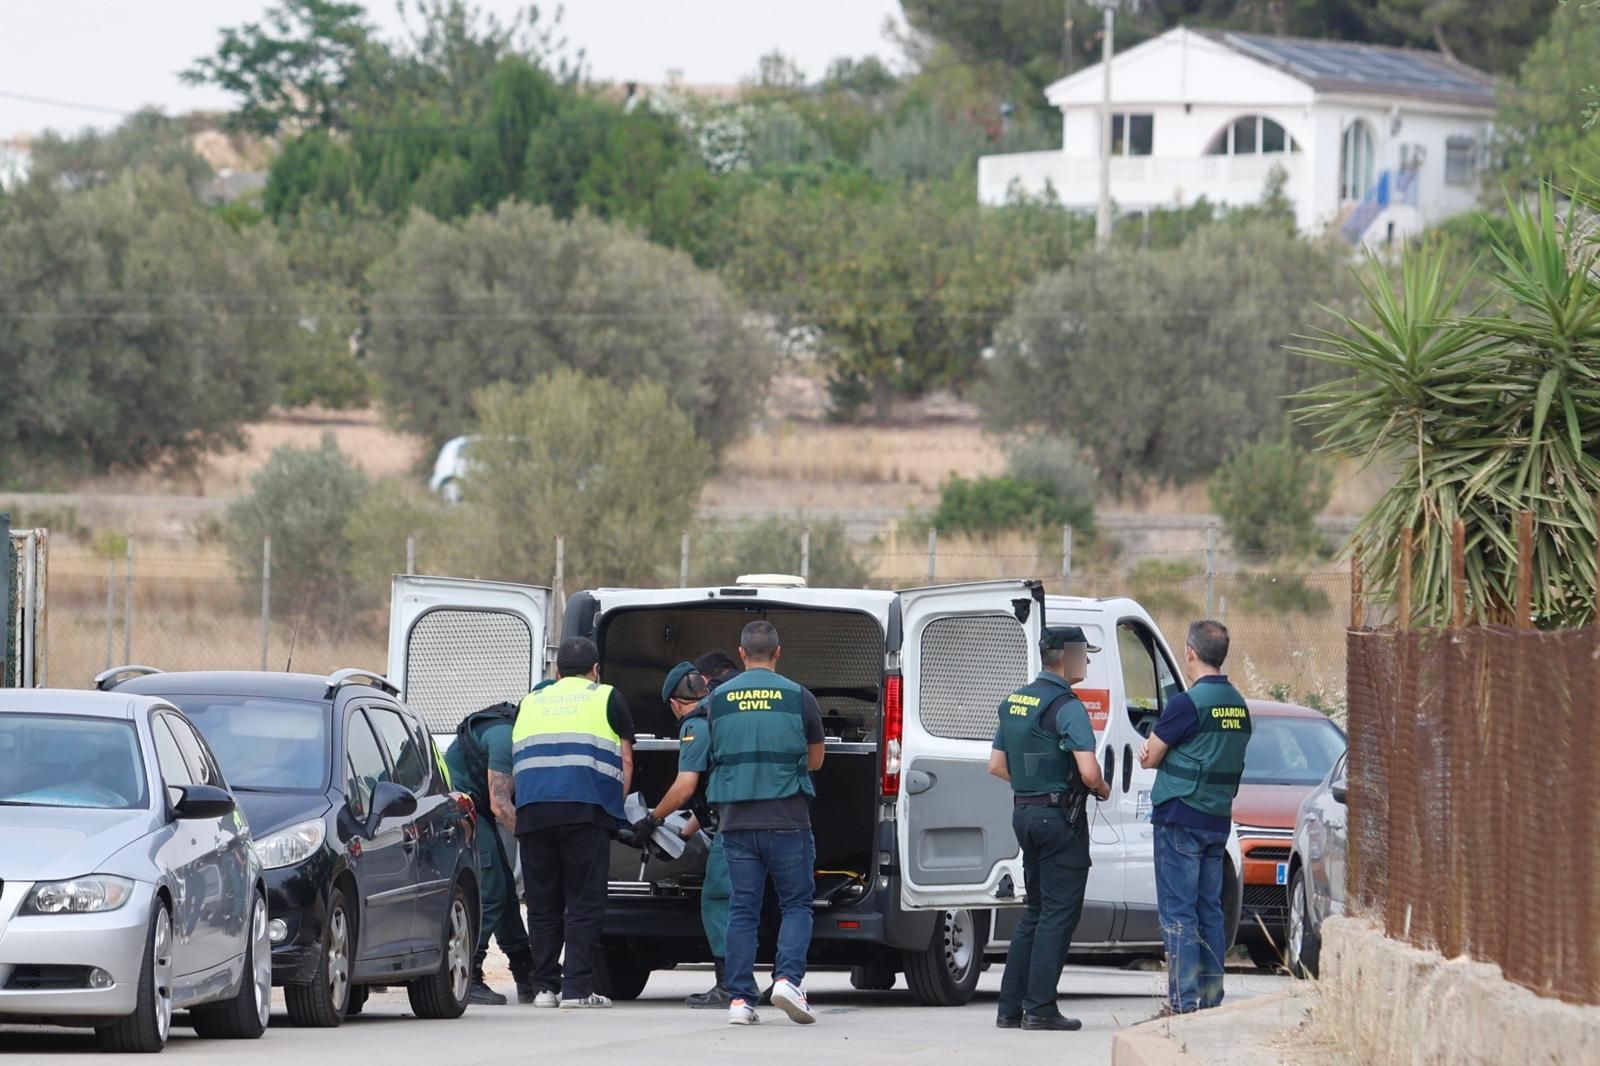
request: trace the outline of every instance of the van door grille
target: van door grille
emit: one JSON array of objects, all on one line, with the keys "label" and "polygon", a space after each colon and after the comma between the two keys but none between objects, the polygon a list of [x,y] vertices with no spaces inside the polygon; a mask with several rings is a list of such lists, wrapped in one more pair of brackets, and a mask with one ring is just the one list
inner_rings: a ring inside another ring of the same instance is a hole
[{"label": "van door grille", "polygon": [[413,626],[407,640],[406,702],[432,733],[453,733],[464,716],[501,701],[518,702],[533,687],[534,651],[531,629],[519,615],[495,611],[440,608],[422,615]]},{"label": "van door grille", "polygon": [[1027,642],[1025,628],[1013,616],[994,614],[942,618],[931,621],[922,631],[918,713],[923,727],[934,736],[956,739],[990,740],[995,734],[999,701],[1030,680]]}]

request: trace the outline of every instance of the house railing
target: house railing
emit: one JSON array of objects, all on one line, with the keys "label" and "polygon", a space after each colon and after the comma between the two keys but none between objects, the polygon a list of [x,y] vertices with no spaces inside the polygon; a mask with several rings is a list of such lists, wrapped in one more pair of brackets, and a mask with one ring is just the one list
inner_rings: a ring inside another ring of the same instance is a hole
[{"label": "house railing", "polygon": [[1343,222],[1340,232],[1353,244],[1358,244],[1381,212],[1392,205],[1418,206],[1418,172],[1413,169],[1402,169],[1397,171],[1386,170],[1381,173],[1354,210]]}]

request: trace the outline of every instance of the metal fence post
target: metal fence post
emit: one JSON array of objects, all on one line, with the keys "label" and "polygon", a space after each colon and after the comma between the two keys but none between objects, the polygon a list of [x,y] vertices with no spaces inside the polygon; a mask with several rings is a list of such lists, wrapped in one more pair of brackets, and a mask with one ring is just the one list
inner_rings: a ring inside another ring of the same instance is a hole
[{"label": "metal fence post", "polygon": [[803,580],[809,581],[811,529],[808,525],[802,532],[801,545],[800,575]]},{"label": "metal fence post", "polygon": [[680,556],[680,587],[687,587],[689,582],[690,540],[690,533],[686,529],[681,535]]},{"label": "metal fence post", "polygon": [[558,617],[564,617],[565,606],[564,583],[565,555],[565,544],[563,535],[557,535],[554,578],[553,584],[554,600]]},{"label": "metal fence post", "polygon": [[410,575],[415,573],[417,540],[416,535],[412,534],[407,536],[406,545],[406,553],[405,574]]},{"label": "metal fence post", "polygon": [[105,622],[105,668],[110,669],[114,664],[114,631],[115,557],[108,554],[107,565]]},{"label": "metal fence post", "polygon": [[1216,532],[1216,527],[1214,523],[1206,528],[1205,594],[1206,606],[1206,614],[1208,618],[1213,615],[1214,595]]},{"label": "metal fence post", "polygon": [[1062,583],[1062,591],[1064,595],[1070,595],[1070,590],[1072,555],[1072,541],[1073,531],[1071,525],[1062,525],[1062,567],[1061,571]]},{"label": "metal fence post", "polygon": [[928,538],[928,563],[927,580],[930,585],[936,581],[937,567],[937,528],[930,528]]},{"label": "metal fence post", "polygon": [[134,597],[135,537],[131,534],[127,537],[126,556],[123,649],[123,663],[133,662],[131,644],[134,616]]},{"label": "metal fence post", "polygon": [[[0,686],[4,686],[13,672],[9,656],[11,613],[10,609],[11,595],[11,584],[14,578],[11,562],[11,536],[10,527],[11,517],[9,513],[0,513]],[[20,633],[16,635],[19,657],[22,651],[22,640]]]},{"label": "metal fence post", "polygon": [[261,595],[261,670],[265,672],[268,668],[271,620],[270,616],[271,602],[272,537],[268,535],[263,537],[263,565]]}]

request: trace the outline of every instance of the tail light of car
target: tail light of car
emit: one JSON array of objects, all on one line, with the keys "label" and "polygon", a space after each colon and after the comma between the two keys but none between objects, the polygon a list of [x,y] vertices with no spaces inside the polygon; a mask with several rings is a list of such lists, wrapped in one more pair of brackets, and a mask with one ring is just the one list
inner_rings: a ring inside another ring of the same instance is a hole
[{"label": "tail light of car", "polygon": [[903,690],[903,678],[897,674],[885,678],[883,694],[883,749],[882,794],[887,797],[897,796],[900,789],[903,722],[902,698]]},{"label": "tail light of car", "polygon": [[475,804],[470,795],[456,791],[453,796],[462,814],[468,819],[469,823],[475,823],[477,814]]}]

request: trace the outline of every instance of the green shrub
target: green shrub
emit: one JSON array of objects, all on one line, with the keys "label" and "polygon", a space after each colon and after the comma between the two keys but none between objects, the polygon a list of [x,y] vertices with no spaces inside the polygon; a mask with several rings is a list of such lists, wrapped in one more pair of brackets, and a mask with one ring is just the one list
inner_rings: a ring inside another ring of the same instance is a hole
[{"label": "green shrub", "polygon": [[1321,543],[1314,521],[1331,499],[1331,473],[1313,455],[1291,442],[1264,439],[1244,447],[1217,471],[1207,486],[1211,501],[1222,520],[1236,551],[1276,556],[1313,550]]},{"label": "green shrub", "polygon": [[472,574],[471,539],[466,534],[471,516],[465,509],[444,504],[437,496],[409,479],[391,478],[377,482],[348,517],[345,530],[352,552],[352,576],[364,590],[385,589],[391,576],[403,570],[408,538],[416,538],[416,572],[460,576]]},{"label": "green shrub", "polygon": [[1099,496],[1099,474],[1092,461],[1077,442],[1065,435],[1034,435],[1011,439],[1006,445],[1007,473],[1018,481],[1042,483],[1051,486],[1060,499],[1094,501]]},{"label": "green shrub", "polygon": [[1145,559],[1134,565],[1128,576],[1130,594],[1154,616],[1166,618],[1176,617],[1186,619],[1199,618],[1201,607],[1189,593],[1198,586],[1204,569],[1194,562],[1154,559]]},{"label": "green shrub", "polygon": [[939,506],[931,517],[931,524],[940,531],[985,536],[1020,530],[1049,530],[1065,525],[1073,526],[1076,535],[1086,538],[1093,537],[1093,502],[1084,498],[1063,498],[1053,485],[1038,481],[1025,481],[1006,475],[969,480],[955,476],[943,485]]},{"label": "green shrub", "polygon": [[1299,574],[1238,574],[1237,604],[1245,611],[1278,614],[1300,614],[1312,616],[1327,612],[1332,605],[1325,592],[1309,585]]},{"label": "green shrub", "polygon": [[701,539],[703,560],[692,569],[710,583],[727,583],[744,574],[769,573],[800,574],[803,530],[810,528],[808,584],[813,587],[853,588],[866,586],[872,575],[849,540],[845,523],[839,519],[815,519],[800,515],[772,515],[740,528],[714,527]]}]

